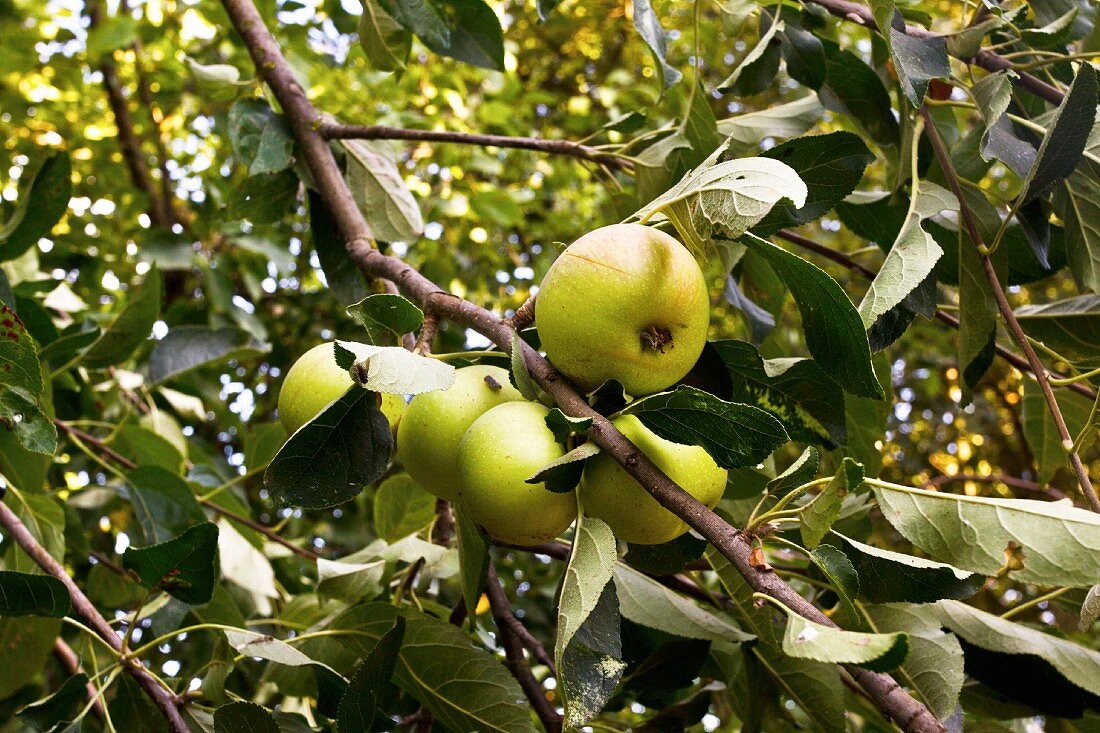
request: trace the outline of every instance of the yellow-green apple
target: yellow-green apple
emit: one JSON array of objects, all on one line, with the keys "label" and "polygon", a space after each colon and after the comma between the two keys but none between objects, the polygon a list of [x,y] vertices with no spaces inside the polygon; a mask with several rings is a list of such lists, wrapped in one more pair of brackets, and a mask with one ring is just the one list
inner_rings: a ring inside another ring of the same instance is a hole
[{"label": "yellow-green apple", "polygon": [[423,488],[438,497],[453,501],[457,498],[459,487],[457,471],[458,448],[464,434],[476,419],[488,410],[504,403],[523,399],[521,394],[511,385],[507,371],[499,367],[476,365],[455,370],[455,382],[449,389],[418,394],[411,400],[398,428],[397,439],[397,453],[407,472]]},{"label": "yellow-green apple", "polygon": [[599,228],[579,238],[561,253],[544,277],[535,302],[536,322],[541,343],[552,364],[581,388],[590,391],[613,377],[621,382],[629,395],[640,396],[662,391],[685,376],[703,351],[709,323],[709,300],[706,281],[695,258],[678,240],[654,228],[636,224],[620,224]]},{"label": "yellow-green apple", "polygon": [[[587,460],[578,491],[585,514],[605,520],[619,539],[636,544],[659,544],[672,541],[687,531],[688,525],[660,504],[605,451]],[[717,466],[708,453],[701,447],[678,444],[659,437],[632,414],[614,419],[612,424],[676,483],[709,508],[715,507],[725,491],[727,471]]]},{"label": "yellow-green apple", "polygon": [[525,482],[548,464],[564,455],[565,450],[544,422],[549,410],[540,404],[529,402],[510,402],[493,408],[477,418],[466,432],[459,449],[458,470],[461,481],[458,504],[496,540],[516,545],[529,546],[553,540],[572,523],[576,515],[576,497],[574,492],[556,493],[547,490],[543,483],[531,484]]}]

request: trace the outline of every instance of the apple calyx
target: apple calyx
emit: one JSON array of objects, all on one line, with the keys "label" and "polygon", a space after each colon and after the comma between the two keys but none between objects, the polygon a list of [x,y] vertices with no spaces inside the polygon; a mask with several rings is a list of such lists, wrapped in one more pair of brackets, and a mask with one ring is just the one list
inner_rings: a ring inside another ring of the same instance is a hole
[{"label": "apple calyx", "polygon": [[669,329],[661,327],[652,324],[643,330],[639,334],[643,349],[654,350],[664,354],[666,348],[670,349],[674,347],[672,334]]}]

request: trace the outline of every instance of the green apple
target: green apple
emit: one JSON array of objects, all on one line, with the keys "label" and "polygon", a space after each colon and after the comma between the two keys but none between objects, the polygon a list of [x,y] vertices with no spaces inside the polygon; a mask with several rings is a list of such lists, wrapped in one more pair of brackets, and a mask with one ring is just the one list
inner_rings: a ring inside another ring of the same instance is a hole
[{"label": "green apple", "polygon": [[488,410],[504,403],[523,399],[521,394],[511,385],[507,371],[499,367],[476,365],[455,370],[455,383],[447,390],[422,393],[412,399],[399,426],[397,436],[397,453],[407,472],[423,488],[438,497],[453,501],[457,498],[459,488],[457,465],[459,445],[465,432],[476,419]]},{"label": "green apple", "polygon": [[[599,518],[606,522],[620,540],[638,544],[660,544],[674,540],[689,529],[684,522],[664,507],[608,454],[604,451],[589,459],[586,463],[579,488],[582,506],[586,514]],[[684,445],[662,439],[642,424],[637,417],[630,415],[617,418],[612,424],[676,483],[709,508],[715,507],[725,491],[727,471],[717,466],[708,453],[701,447]]]},{"label": "green apple", "polygon": [[621,382],[629,395],[638,396],[659,392],[683,378],[700,357],[709,327],[709,297],[705,278],[693,255],[673,237],[653,228],[636,224],[620,224],[599,228],[579,238],[562,252],[544,277],[535,302],[536,322],[541,343],[552,364],[586,392],[613,378]]},{"label": "green apple", "polygon": [[[326,342],[311,348],[292,365],[285,376],[278,399],[279,418],[290,435],[318,414],[329,404],[343,395],[354,383],[348,371],[341,369],[335,361],[334,342]],[[388,420],[391,430],[395,430],[405,410],[405,400],[402,395],[381,394],[381,410]],[[365,358],[372,347],[361,343],[341,341],[341,345],[353,353],[358,359]]]},{"label": "green apple", "polygon": [[527,480],[548,464],[564,455],[565,450],[544,422],[549,410],[540,404],[529,402],[510,402],[493,408],[475,420],[462,439],[458,455],[458,472],[461,482],[459,505],[496,540],[516,545],[531,546],[552,540],[571,525],[576,516],[576,497],[574,492],[556,493],[547,490],[543,484],[528,484]]}]

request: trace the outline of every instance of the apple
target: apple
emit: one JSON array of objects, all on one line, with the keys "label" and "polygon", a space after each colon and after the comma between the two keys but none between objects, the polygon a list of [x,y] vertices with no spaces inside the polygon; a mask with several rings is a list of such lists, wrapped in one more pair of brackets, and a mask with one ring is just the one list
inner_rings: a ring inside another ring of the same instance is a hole
[{"label": "apple", "polygon": [[[336,364],[334,342],[326,342],[313,347],[303,354],[289,369],[283,381],[278,400],[279,418],[290,435],[315,417],[328,405],[343,395],[354,383],[348,371],[341,368]],[[383,395],[382,400],[382,409],[393,429],[403,410],[397,403],[405,404],[402,395]],[[362,343],[340,341],[341,345],[354,353],[357,358],[364,358],[370,347]]]},{"label": "apple", "polygon": [[570,526],[576,516],[576,497],[574,492],[556,493],[547,490],[543,484],[528,484],[527,480],[548,464],[564,455],[565,450],[544,422],[549,410],[540,404],[529,402],[510,402],[491,409],[475,420],[462,439],[458,456],[458,472],[461,482],[459,505],[496,540],[522,546],[531,546],[552,540]]},{"label": "apple", "polygon": [[562,252],[544,277],[535,302],[536,325],[543,349],[556,368],[587,392],[614,378],[634,397],[662,391],[685,376],[702,353],[708,329],[710,304],[706,281],[696,260],[680,242],[659,230],[636,224],[620,224],[599,228],[579,238]]},{"label": "apple", "polygon": [[455,383],[447,390],[422,393],[412,399],[399,426],[397,436],[397,453],[407,472],[421,487],[438,497],[453,501],[457,498],[459,489],[457,466],[459,445],[465,432],[475,420],[488,410],[504,403],[523,399],[521,394],[511,385],[507,371],[499,367],[476,365],[455,370]]},{"label": "apple", "polygon": [[[664,507],[605,451],[587,460],[578,489],[585,514],[604,520],[620,540],[638,544],[660,544],[674,540],[688,530],[688,525]],[[612,424],[676,483],[709,508],[716,506],[726,487],[727,471],[719,467],[703,448],[675,443],[660,438],[632,414],[614,419]]]}]

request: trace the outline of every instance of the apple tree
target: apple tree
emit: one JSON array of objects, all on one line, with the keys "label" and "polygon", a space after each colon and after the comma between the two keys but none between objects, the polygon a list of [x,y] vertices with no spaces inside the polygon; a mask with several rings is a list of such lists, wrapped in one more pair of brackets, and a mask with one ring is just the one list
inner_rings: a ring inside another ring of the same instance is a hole
[{"label": "apple tree", "polygon": [[604,0],[0,0],[0,732],[15,731],[794,731],[1094,731],[1100,726],[1100,522],[1100,397],[1100,23],[1093,0],[799,2]]}]

